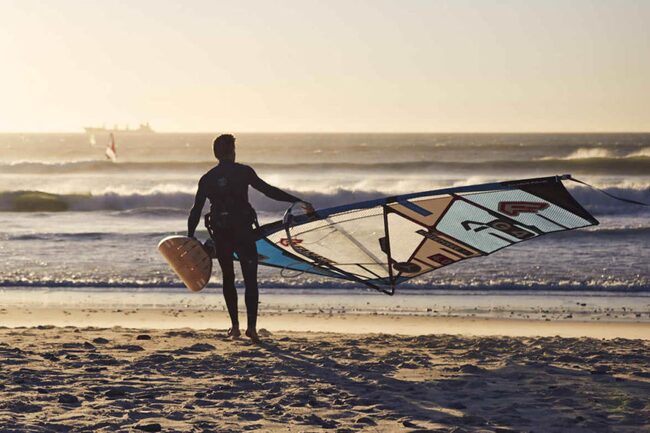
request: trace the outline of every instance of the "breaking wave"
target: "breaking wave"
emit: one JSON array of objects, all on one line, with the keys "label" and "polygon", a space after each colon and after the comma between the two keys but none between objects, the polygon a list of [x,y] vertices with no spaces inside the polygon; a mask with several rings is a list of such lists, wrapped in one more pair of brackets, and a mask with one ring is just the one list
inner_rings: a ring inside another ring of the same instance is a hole
[{"label": "breaking wave", "polygon": [[[17,191],[0,193],[0,211],[9,212],[55,212],[78,211],[128,211],[133,214],[138,213],[155,214],[161,216],[173,214],[180,210],[187,212],[192,206],[195,194],[186,192],[164,192],[156,191],[145,193],[125,193],[109,192],[101,194],[55,194],[37,191]],[[385,195],[377,191],[359,191],[340,189],[332,193],[287,191],[315,204],[319,209],[347,203],[351,203],[378,198]],[[288,207],[287,203],[274,201],[264,198],[261,194],[251,191],[251,202],[258,211],[265,212],[282,212]]]},{"label": "breaking wave", "polygon": [[[433,291],[446,291],[462,293],[519,291],[525,293],[571,292],[637,293],[650,291],[650,287],[647,280],[605,281],[590,280],[582,281],[539,281],[517,282],[508,279],[491,281],[473,281],[449,279],[439,280],[422,279],[424,280],[400,284],[398,291],[428,292]],[[141,279],[131,278],[111,279],[95,278],[30,278],[0,279],[0,288],[65,288],[115,290],[130,289],[134,290],[143,289],[171,290],[186,293],[188,289],[174,277]],[[288,289],[313,290],[328,292],[339,289],[373,291],[357,283],[328,279],[300,280],[302,279],[289,280],[282,278],[259,278],[260,289]],[[214,282],[210,283],[211,288],[221,287],[216,277]],[[241,280],[237,282],[238,286],[242,284]]]},{"label": "breaking wave", "polygon": [[636,152],[630,153],[632,154],[627,155],[627,157],[635,158],[636,157],[645,157],[650,158],[650,147],[646,147]]},{"label": "breaking wave", "polygon": [[613,158],[612,153],[608,149],[602,148],[580,148],[575,151],[569,155],[560,159],[569,160],[581,159],[602,158]]},{"label": "breaking wave", "polygon": [[[178,216],[187,212],[193,206],[194,192],[179,191],[152,190],[140,192],[107,192],[99,194],[55,194],[37,191],[17,191],[0,193],[0,211],[9,212],[55,212],[78,211],[119,211],[134,215],[143,214],[158,216]],[[576,187],[571,190],[576,199],[588,210],[596,215],[615,215],[648,212],[647,208],[614,200],[599,191],[584,187]],[[312,203],[318,208],[325,208],[379,198],[387,194],[376,190],[355,190],[342,188],[328,192],[287,190],[287,191]],[[646,203],[650,203],[650,186],[641,188],[608,187],[603,190],[614,195]],[[287,203],[274,201],[266,198],[252,189],[250,196],[252,205],[260,212],[279,213],[287,209]]]},{"label": "breaking wave", "polygon": [[541,158],[541,161],[564,160],[578,160],[601,159],[618,160],[640,158],[650,158],[650,147],[643,148],[639,150],[626,154],[621,155],[617,155],[609,149],[600,147],[596,147],[594,148],[580,148],[574,151],[570,154],[562,158],[552,157],[553,156]]},{"label": "breaking wave", "polygon": [[[2,240],[26,242],[71,242],[75,243],[94,242],[132,242],[136,239],[140,242],[154,244],[170,234],[166,232],[141,232],[137,233],[103,232],[73,233],[45,232],[41,233],[10,235],[2,235]],[[612,227],[608,225],[600,225],[584,230],[572,230],[561,233],[563,239],[572,238],[607,239],[619,239],[623,238],[636,240],[641,239],[650,239],[650,226],[618,227]],[[540,238],[540,242],[556,242],[557,238],[550,236]],[[207,231],[200,227],[197,232],[200,237],[208,237]],[[276,219],[281,218],[277,214]]]}]

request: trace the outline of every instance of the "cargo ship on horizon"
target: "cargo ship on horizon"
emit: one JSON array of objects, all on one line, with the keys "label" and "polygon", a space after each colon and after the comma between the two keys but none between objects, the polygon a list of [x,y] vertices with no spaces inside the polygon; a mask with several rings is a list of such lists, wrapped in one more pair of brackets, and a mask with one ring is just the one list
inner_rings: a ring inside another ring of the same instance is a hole
[{"label": "cargo ship on horizon", "polygon": [[121,129],[116,125],[111,129],[104,127],[84,127],[85,132],[88,134],[107,134],[111,133],[118,134],[154,134],[155,132],[151,127],[148,122],[140,124],[138,128],[134,129],[130,129],[128,125],[123,129]]}]

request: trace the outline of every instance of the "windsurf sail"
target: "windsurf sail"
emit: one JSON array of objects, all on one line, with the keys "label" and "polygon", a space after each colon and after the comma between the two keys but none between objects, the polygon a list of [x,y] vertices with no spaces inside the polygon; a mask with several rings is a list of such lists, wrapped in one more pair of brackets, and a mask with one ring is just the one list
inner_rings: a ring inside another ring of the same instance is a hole
[{"label": "windsurf sail", "polygon": [[286,219],[260,227],[257,246],[261,264],[298,272],[308,273],[358,282],[388,294],[394,294],[395,286],[416,277],[465,260],[489,255],[502,249],[547,234],[596,225],[598,221],[575,200],[563,185],[562,180],[571,179],[570,175],[557,176],[448,188],[389,197],[319,210],[309,214],[296,214],[289,212]]},{"label": "windsurf sail", "polygon": [[117,156],[115,140],[113,132],[112,134],[111,132],[110,137],[105,152],[106,158],[112,161],[112,162],[116,162]]}]

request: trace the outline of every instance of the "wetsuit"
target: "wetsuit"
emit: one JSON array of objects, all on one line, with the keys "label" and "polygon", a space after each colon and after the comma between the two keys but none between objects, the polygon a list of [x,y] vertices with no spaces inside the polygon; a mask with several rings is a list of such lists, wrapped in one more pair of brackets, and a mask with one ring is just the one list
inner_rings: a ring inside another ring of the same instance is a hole
[{"label": "wetsuit", "polygon": [[253,228],[255,213],[248,200],[248,187],[251,186],[270,198],[280,201],[296,202],[300,199],[268,184],[259,178],[251,167],[231,161],[222,161],[200,179],[194,205],[188,221],[188,236],[192,237],[199,221],[206,198],[210,200],[210,212],[206,218],[206,225],[215,244],[217,252],[217,258],[222,269],[224,297],[233,325],[237,325],[237,294],[234,281],[233,253],[236,253],[240,261],[245,287],[245,299],[249,329],[256,329],[258,298],[257,271],[258,259]]}]

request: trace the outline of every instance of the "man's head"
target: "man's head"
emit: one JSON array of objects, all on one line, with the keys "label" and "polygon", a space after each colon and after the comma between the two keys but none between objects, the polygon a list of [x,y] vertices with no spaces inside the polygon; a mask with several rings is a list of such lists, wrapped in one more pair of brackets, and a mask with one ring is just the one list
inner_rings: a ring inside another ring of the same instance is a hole
[{"label": "man's head", "polygon": [[213,144],[213,149],[215,157],[221,161],[224,160],[235,160],[235,137],[230,134],[222,134],[216,138]]}]

